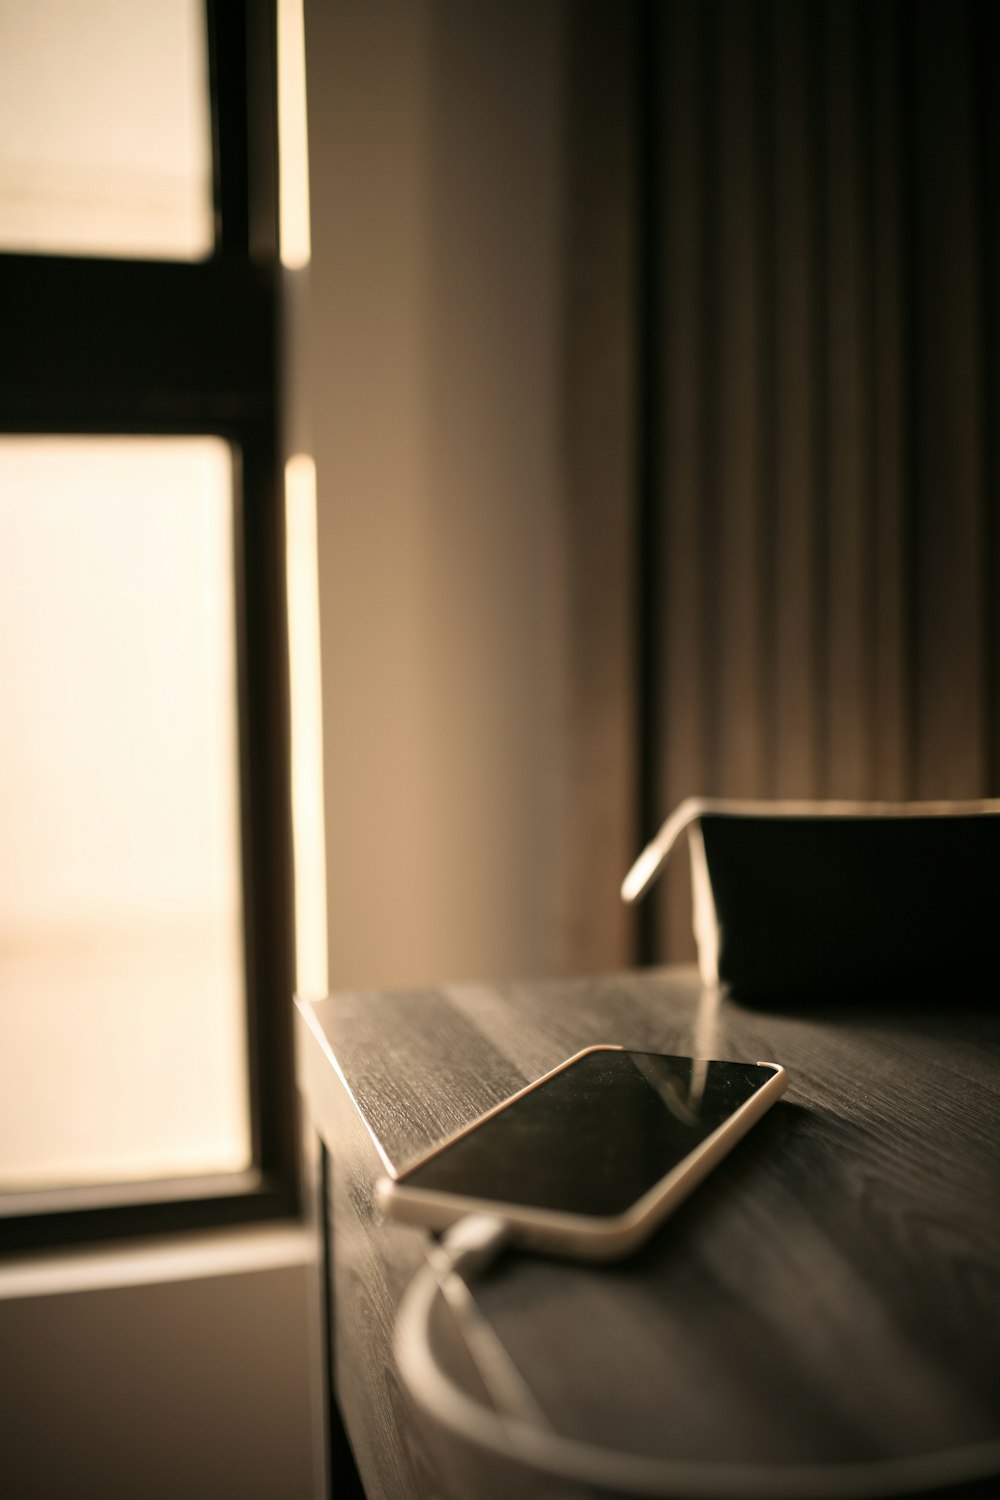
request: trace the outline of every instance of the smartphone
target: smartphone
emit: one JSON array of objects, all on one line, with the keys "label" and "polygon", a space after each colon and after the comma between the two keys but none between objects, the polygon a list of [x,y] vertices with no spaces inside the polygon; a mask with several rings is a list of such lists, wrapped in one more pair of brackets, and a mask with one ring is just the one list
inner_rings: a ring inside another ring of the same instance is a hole
[{"label": "smartphone", "polygon": [[694,1059],[602,1045],[585,1049],[493,1109],[395,1176],[377,1183],[377,1201],[386,1215],[440,1231],[470,1214],[487,1214],[506,1223],[513,1243],[539,1251],[589,1259],[612,1259],[634,1251],[784,1092],[788,1076],[780,1065]]}]

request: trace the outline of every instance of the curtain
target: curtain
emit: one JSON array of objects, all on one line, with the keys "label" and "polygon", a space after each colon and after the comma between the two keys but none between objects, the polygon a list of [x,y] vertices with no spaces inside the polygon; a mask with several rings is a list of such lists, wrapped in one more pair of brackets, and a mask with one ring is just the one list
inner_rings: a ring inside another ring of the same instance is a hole
[{"label": "curtain", "polygon": [[[639,246],[635,293],[637,505],[634,519],[638,743],[637,846],[681,798],[694,793],[754,797],[957,798],[1000,795],[1000,576],[997,256],[1000,150],[996,104],[998,7],[948,1],[669,0],[640,11],[634,80]],[[687,868],[676,859],[647,913],[640,956],[675,960],[692,956]]]}]

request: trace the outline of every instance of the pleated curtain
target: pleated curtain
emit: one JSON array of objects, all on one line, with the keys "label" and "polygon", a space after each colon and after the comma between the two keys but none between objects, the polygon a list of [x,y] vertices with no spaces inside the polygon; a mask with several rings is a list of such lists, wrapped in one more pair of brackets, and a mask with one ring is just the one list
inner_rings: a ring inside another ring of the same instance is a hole
[{"label": "pleated curtain", "polygon": [[[568,566],[577,599],[573,794],[576,879],[568,906],[582,932],[600,932],[608,891],[585,892],[599,834],[637,848],[678,800],[695,793],[737,797],[966,798],[1000,794],[1000,408],[1000,128],[1000,6],[938,0],[665,0],[634,8],[585,4],[569,9],[570,170],[567,382]],[[693,954],[687,867],[677,860],[651,902],[639,935],[575,949],[579,958],[685,959]],[[628,600],[599,592],[608,559],[628,553],[632,582]]]}]

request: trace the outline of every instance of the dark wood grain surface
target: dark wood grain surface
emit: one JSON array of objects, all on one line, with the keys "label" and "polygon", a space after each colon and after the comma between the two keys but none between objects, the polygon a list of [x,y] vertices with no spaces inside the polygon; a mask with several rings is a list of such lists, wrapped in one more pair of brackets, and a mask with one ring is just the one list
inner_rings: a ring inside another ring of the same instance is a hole
[{"label": "dark wood grain surface", "polygon": [[373,1498],[449,1494],[447,1479],[407,1409],[393,1372],[390,1342],[394,1307],[424,1253],[421,1231],[378,1221],[371,1194],[386,1161],[397,1168],[582,1047],[597,1042],[700,1056],[782,1062],[790,1075],[787,1095],[636,1257],[595,1269],[510,1253],[474,1285],[476,1302],[552,1424],[561,1433],[657,1457],[716,1461],[837,1462],[908,1456],[1000,1438],[1000,1014],[986,997],[944,992],[933,1006],[897,995],[882,1007],[844,1002],[794,1014],[746,1010],[701,989],[691,970],[672,970],[572,981],[455,987],[402,994],[350,994],[305,1006],[300,1021],[300,1076],[315,1123],[332,1154],[337,1385],[362,1475]]}]

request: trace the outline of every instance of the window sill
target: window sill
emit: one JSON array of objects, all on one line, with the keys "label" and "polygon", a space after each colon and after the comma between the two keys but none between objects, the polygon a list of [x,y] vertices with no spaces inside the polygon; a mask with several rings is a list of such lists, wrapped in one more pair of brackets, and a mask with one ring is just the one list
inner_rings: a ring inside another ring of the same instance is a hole
[{"label": "window sill", "polygon": [[133,1240],[97,1247],[73,1247],[10,1258],[0,1265],[0,1300],[114,1289],[129,1286],[160,1284],[316,1264],[317,1247],[314,1235],[298,1220],[287,1219],[264,1225],[238,1226],[198,1233],[159,1236],[139,1242]]}]

